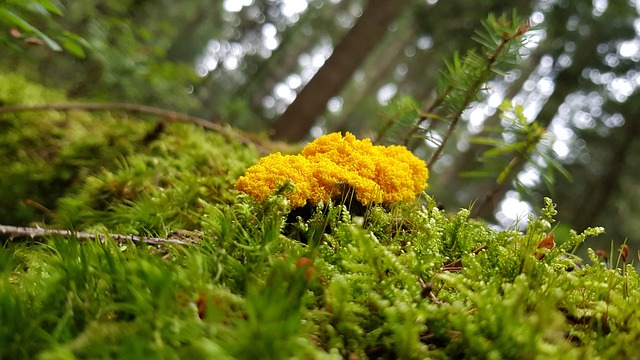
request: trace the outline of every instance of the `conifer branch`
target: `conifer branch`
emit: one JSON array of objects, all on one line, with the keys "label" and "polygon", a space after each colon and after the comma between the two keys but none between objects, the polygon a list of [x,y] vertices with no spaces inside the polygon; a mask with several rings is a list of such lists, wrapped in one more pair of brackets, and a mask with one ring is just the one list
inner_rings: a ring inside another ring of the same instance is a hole
[{"label": "conifer branch", "polygon": [[[479,217],[479,215],[487,213],[487,208],[489,205],[492,211],[495,207],[496,199],[500,198],[506,191],[503,185],[509,180],[513,179],[517,174],[517,173],[528,160],[529,162],[528,153],[517,152],[512,160],[508,164],[507,166],[501,174],[499,180],[494,185],[486,194],[479,206],[473,208],[471,215],[473,217]],[[535,146],[538,142],[526,144]]]},{"label": "conifer branch", "polygon": [[[455,55],[452,64],[448,64],[448,74],[444,74],[445,80],[449,83],[428,112],[433,112],[439,105],[448,106],[455,111],[446,134],[429,161],[427,166],[430,170],[440,156],[446,144],[451,137],[463,113],[476,97],[482,86],[489,78],[497,63],[508,60],[508,58],[516,55],[516,48],[512,48],[508,45],[518,39],[530,29],[528,21],[508,33],[504,27],[509,26],[509,22],[504,18],[496,19],[491,16],[485,23],[487,34],[480,34],[476,40],[489,50],[482,58],[474,52],[469,52],[462,61]],[[421,117],[411,133],[415,133],[426,119]],[[456,90],[464,92],[463,100],[455,99]],[[496,43],[494,37],[500,33],[502,39]],[[517,21],[514,13],[512,22]],[[454,84],[462,87],[458,90]]]},{"label": "conifer branch", "polygon": [[[403,140],[405,147],[417,133],[429,133],[435,126],[434,119],[448,119],[449,127],[441,142],[437,147],[428,163],[427,167],[431,168],[438,159],[457,126],[463,114],[477,97],[484,84],[490,79],[493,73],[501,73],[499,67],[504,64],[513,63],[517,57],[519,50],[525,42],[521,37],[531,29],[528,21],[522,21],[514,12],[511,18],[504,16],[497,18],[491,14],[483,24],[485,29],[473,38],[480,44],[479,50],[471,50],[464,57],[455,52],[452,60],[445,63],[445,70],[441,72],[438,78],[438,95],[425,112],[419,112],[419,118],[414,120]],[[428,120],[432,120],[431,124],[425,130],[424,123]]]},{"label": "conifer branch", "polygon": [[98,240],[102,242],[109,238],[119,243],[130,241],[134,243],[144,243],[149,245],[156,246],[169,243],[170,244],[189,245],[189,243],[175,239],[157,238],[139,237],[141,236],[118,234],[108,234],[81,232],[76,232],[68,230],[50,229],[46,229],[38,227],[20,227],[4,225],[0,225],[0,235],[7,235],[11,238],[16,237],[22,237],[41,238],[53,235],[68,237],[74,237],[80,240]]},{"label": "conifer branch", "polygon": [[[405,139],[404,145],[407,146],[410,140],[420,129],[422,125],[426,120],[435,118],[434,114],[436,109],[443,103],[445,99],[449,94],[453,87],[448,86],[435,100],[427,110],[427,111],[421,114],[417,121],[415,125],[407,135]],[[428,131],[433,128],[434,123],[432,122],[427,130]]]},{"label": "conifer branch", "polygon": [[[487,217],[495,207],[495,201],[505,194],[511,181],[517,180],[518,173],[528,163],[540,173],[543,179],[553,177],[553,172],[557,171],[570,180],[570,176],[562,166],[549,155],[545,154],[551,150],[541,142],[546,135],[546,130],[534,121],[530,123],[524,114],[523,106],[514,105],[509,101],[505,101],[499,107],[501,119],[511,125],[491,130],[498,136],[490,137],[475,137],[471,142],[490,146],[479,160],[488,164],[488,170],[463,173],[462,176],[483,177],[496,177],[496,181],[493,187],[489,190],[480,204],[473,207],[472,217]],[[492,160],[507,156],[508,154],[511,159],[503,166],[501,161]],[[513,140],[507,142],[501,138],[505,133],[510,135]],[[547,186],[552,192],[551,182],[547,180]],[[534,161],[534,155],[538,156],[541,161]]]}]

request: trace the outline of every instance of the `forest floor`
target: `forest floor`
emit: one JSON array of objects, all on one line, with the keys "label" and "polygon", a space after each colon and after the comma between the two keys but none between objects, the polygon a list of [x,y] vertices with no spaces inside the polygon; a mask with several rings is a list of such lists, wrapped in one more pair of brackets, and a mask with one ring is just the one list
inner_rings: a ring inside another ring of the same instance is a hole
[{"label": "forest floor", "polygon": [[[499,231],[469,217],[469,208],[449,213],[439,209],[432,197],[423,192],[415,201],[357,207],[345,200],[293,209],[284,191],[259,202],[233,188],[237,180],[264,153],[229,134],[186,123],[176,123],[151,115],[132,115],[122,111],[49,110],[0,113],[0,291],[0,358],[23,359],[124,358],[309,359],[422,358],[634,358],[640,327],[638,322],[640,281],[626,246],[606,254],[589,251],[589,258],[581,259],[571,254],[586,238],[604,231],[599,228],[588,229],[556,245],[553,238],[555,207],[549,198],[539,217],[530,217],[526,231],[511,229]],[[0,102],[7,106],[66,102],[65,97],[14,75],[0,74]]]}]

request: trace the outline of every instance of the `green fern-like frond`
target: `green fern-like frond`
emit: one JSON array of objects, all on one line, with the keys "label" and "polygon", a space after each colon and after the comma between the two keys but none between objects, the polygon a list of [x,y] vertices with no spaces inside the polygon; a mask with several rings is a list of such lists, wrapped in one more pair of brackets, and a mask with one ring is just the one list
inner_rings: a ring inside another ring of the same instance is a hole
[{"label": "green fern-like frond", "polygon": [[448,128],[434,152],[428,164],[430,168],[438,159],[462,115],[472,102],[477,100],[480,92],[485,83],[497,73],[502,73],[508,66],[513,64],[518,57],[522,48],[527,41],[526,33],[529,29],[527,22],[519,18],[514,12],[511,17],[505,15],[498,17],[491,15],[483,22],[484,30],[478,31],[474,39],[481,46],[477,49],[471,49],[465,55],[455,52],[450,60],[445,61],[445,65],[436,81],[437,89],[437,97],[423,116],[419,117],[412,128],[407,132],[404,138],[405,144],[417,136],[424,138],[424,134],[433,131],[434,125],[425,126],[426,121],[441,118],[448,119]]}]

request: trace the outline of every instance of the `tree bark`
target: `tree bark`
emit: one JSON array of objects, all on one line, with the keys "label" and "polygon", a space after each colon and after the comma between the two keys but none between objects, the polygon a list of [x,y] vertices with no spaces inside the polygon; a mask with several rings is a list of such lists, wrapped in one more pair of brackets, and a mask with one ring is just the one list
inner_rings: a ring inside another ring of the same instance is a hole
[{"label": "tree bark", "polygon": [[343,105],[342,110],[335,120],[328,122],[328,127],[334,131],[349,131],[353,132],[368,128],[361,124],[357,124],[350,126],[350,119],[353,117],[358,118],[358,114],[354,110],[363,105],[368,95],[375,94],[375,90],[394,76],[393,71],[396,65],[402,62],[402,58],[405,56],[404,50],[411,41],[415,39],[416,29],[413,19],[406,15],[401,19],[397,20],[397,28],[393,36],[389,36],[371,55],[371,59],[364,62],[361,68],[363,72],[368,75],[360,82],[352,82],[342,91],[341,95],[346,100]]},{"label": "tree bark", "polygon": [[339,93],[350,79],[353,73],[362,63],[379,42],[383,39],[391,22],[398,16],[407,2],[406,0],[371,0],[358,21],[335,48],[332,54],[307,85],[303,88],[294,101],[273,125],[273,139],[293,142],[302,140],[306,136],[318,117],[325,111],[326,104],[329,99]]}]

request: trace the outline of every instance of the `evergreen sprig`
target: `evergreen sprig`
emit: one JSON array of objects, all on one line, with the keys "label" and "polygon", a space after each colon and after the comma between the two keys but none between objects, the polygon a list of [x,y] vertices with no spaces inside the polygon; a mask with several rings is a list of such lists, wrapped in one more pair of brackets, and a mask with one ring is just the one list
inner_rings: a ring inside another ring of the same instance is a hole
[{"label": "evergreen sprig", "polygon": [[[477,97],[483,85],[495,74],[502,74],[502,67],[515,61],[526,41],[524,36],[529,29],[528,23],[519,18],[514,10],[510,19],[505,15],[498,18],[491,14],[483,23],[485,32],[478,31],[475,39],[481,46],[480,51],[470,50],[463,59],[458,54],[454,54],[453,61],[445,63],[446,69],[438,80],[438,100],[433,104],[444,110],[450,120],[449,127],[441,143],[436,149],[428,163],[430,169],[438,159],[448,140],[451,136],[462,114]],[[423,120],[421,119],[414,129],[418,130]]]},{"label": "evergreen sprig", "polygon": [[[450,61],[445,61],[445,66],[437,80],[437,97],[424,113],[419,113],[418,118],[406,132],[403,141],[406,146],[412,139],[417,137],[428,138],[428,133],[432,131],[436,121],[445,119],[449,126],[441,141],[437,146],[428,163],[429,169],[438,160],[447,142],[451,137],[463,113],[478,96],[484,84],[496,74],[504,74],[505,67],[515,63],[523,47],[528,40],[526,34],[529,30],[528,22],[520,19],[514,11],[511,16],[503,15],[499,17],[490,14],[483,22],[484,31],[478,31],[474,38],[481,48],[470,50],[463,56],[456,52]],[[431,120],[431,125],[424,127],[427,120]]]},{"label": "evergreen sprig", "polygon": [[571,177],[565,168],[551,155],[553,151],[548,145],[549,136],[545,129],[535,122],[531,122],[525,117],[523,106],[514,104],[510,101],[506,100],[499,106],[500,116],[505,125],[498,128],[488,128],[484,129],[492,136],[476,136],[471,139],[472,143],[488,146],[479,160],[484,163],[484,167],[478,170],[462,173],[461,176],[470,177],[484,177],[496,179],[495,185],[488,191],[483,201],[474,207],[474,214],[481,213],[485,207],[489,206],[495,202],[495,197],[508,181],[514,180],[517,188],[524,192],[526,188],[517,177],[518,172],[527,164],[536,170],[549,190],[553,192],[554,174],[558,172],[570,181]]}]

